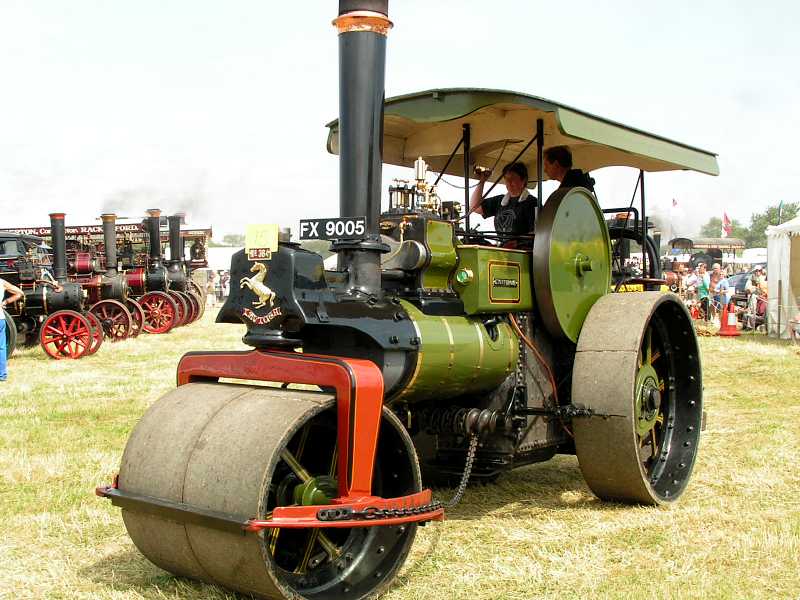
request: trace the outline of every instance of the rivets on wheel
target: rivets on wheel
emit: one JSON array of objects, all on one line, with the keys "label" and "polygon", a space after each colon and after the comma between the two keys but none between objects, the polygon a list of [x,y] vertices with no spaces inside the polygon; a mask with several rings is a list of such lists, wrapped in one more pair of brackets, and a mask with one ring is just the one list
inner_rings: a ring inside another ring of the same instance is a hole
[{"label": "rivets on wheel", "polygon": [[383,546],[379,546],[377,549],[377,554],[383,554],[385,551],[385,547]]},{"label": "rivets on wheel", "polygon": [[693,432],[694,430],[694,426],[691,426],[691,425],[687,427],[687,432]]},{"label": "rivets on wheel", "polygon": [[691,445],[691,441],[685,441],[683,444],[684,447],[690,447]]}]

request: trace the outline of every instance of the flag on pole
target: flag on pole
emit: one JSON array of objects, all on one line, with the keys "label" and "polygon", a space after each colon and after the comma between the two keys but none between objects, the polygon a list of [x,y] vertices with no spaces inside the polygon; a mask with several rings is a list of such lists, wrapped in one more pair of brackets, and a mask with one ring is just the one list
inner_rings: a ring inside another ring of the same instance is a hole
[{"label": "flag on pole", "polygon": [[723,212],[722,226],[721,231],[721,238],[727,238],[732,232],[732,227],[731,222],[726,212]]},{"label": "flag on pole", "polygon": [[781,200],[779,204],[778,211],[778,225],[780,225],[782,221],[782,216],[783,200]]},{"label": "flag on pole", "polygon": [[673,198],[672,201],[672,206],[673,208],[677,208],[677,200]]}]

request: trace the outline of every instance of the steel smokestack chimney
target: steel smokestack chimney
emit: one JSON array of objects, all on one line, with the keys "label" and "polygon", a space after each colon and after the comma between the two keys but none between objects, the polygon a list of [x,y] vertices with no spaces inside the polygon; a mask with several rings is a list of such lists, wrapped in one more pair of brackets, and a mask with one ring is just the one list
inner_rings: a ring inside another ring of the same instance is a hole
[{"label": "steel smokestack chimney", "polygon": [[55,279],[60,283],[64,283],[67,281],[66,270],[66,252],[65,229],[65,213],[49,213],[51,224],[51,239],[53,246],[53,270]]},{"label": "steel smokestack chimney", "polygon": [[183,244],[181,237],[180,229],[182,217],[181,215],[172,215],[167,217],[169,226],[170,264],[178,264],[182,263],[184,259]]},{"label": "steel smokestack chimney", "polygon": [[155,263],[160,263],[162,256],[160,236],[160,219],[161,211],[158,209],[150,209],[146,212],[150,215],[146,218],[149,240],[149,253],[151,261]]},{"label": "steel smokestack chimney", "polygon": [[118,266],[116,240],[116,215],[112,213],[101,214],[103,231],[106,262],[106,276],[112,276],[116,275]]},{"label": "steel smokestack chimney", "polygon": [[376,295],[381,294],[380,267],[380,254],[389,249],[380,242],[379,226],[382,165],[383,116],[386,39],[392,24],[388,17],[388,0],[339,0],[339,15],[333,22],[339,33],[339,115],[340,217],[366,217],[367,229],[365,238],[359,242],[337,242],[333,247],[339,254],[339,266],[349,271],[349,285],[350,290]]}]

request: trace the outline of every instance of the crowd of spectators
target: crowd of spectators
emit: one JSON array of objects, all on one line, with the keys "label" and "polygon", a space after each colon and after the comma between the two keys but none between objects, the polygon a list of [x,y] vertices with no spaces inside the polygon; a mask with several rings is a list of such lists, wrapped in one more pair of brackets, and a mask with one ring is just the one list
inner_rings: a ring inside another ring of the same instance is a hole
[{"label": "crowd of spectators", "polygon": [[[767,279],[763,267],[758,266],[750,272],[734,273],[731,268],[725,269],[718,263],[712,263],[710,271],[702,261],[693,269],[678,268],[679,284],[680,293],[689,307],[694,317],[709,321],[718,320],[723,306],[727,306],[731,310],[736,310],[740,317],[745,330],[754,330],[765,326],[767,309]],[[745,275],[744,296],[739,296],[738,306],[733,303],[737,290],[732,281],[735,275]]]}]

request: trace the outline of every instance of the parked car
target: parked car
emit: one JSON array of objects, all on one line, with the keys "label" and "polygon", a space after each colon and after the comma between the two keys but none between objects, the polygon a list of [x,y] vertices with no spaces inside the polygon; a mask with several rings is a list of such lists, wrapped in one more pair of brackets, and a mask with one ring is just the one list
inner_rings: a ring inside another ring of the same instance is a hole
[{"label": "parked car", "polygon": [[746,308],[748,301],[748,294],[746,290],[747,285],[755,273],[755,269],[744,273],[739,273],[728,277],[729,286],[734,289],[733,300],[737,308]]}]

